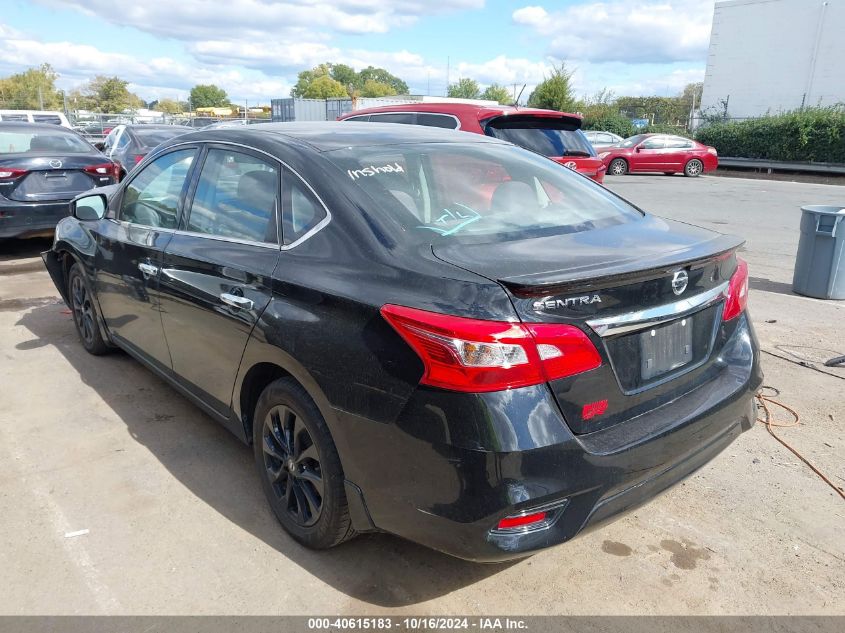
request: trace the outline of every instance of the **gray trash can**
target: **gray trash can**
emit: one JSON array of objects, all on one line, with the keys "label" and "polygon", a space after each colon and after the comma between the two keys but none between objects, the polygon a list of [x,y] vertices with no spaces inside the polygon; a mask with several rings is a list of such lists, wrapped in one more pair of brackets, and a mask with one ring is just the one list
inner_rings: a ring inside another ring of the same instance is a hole
[{"label": "gray trash can", "polygon": [[799,294],[822,299],[845,299],[845,207],[835,206],[812,205],[802,207],[802,215],[800,225],[800,238],[794,271],[793,284],[793,291]]}]

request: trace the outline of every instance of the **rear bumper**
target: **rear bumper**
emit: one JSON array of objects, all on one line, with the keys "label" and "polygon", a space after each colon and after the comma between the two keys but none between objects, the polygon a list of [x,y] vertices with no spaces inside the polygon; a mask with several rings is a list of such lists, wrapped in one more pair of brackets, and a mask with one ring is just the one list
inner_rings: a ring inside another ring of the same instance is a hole
[{"label": "rear bumper", "polygon": [[55,230],[56,224],[70,213],[70,201],[62,201],[38,203],[29,203],[0,199],[0,238],[26,237],[41,234],[47,234]]},{"label": "rear bumper", "polygon": [[[490,562],[517,558],[563,542],[621,512],[637,507],[707,463],[753,424],[757,414],[752,396],[762,382],[757,345],[747,321],[737,330],[724,357],[729,360],[719,377],[660,409],[596,432],[575,436],[569,430],[547,386],[472,396],[462,413],[450,409],[434,391],[423,392],[423,402],[410,403],[396,425],[375,423],[339,413],[338,443],[347,477],[361,487],[372,522],[379,528],[463,559]],[[516,514],[529,514],[543,507],[552,507],[550,524],[536,531],[496,531],[499,519]],[[353,460],[346,456],[364,455]]]}]

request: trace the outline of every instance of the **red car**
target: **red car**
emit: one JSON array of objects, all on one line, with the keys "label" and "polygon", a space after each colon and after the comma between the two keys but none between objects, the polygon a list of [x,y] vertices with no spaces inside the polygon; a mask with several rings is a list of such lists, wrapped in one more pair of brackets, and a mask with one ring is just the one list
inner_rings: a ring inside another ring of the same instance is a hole
[{"label": "red car", "polygon": [[507,106],[491,106],[457,103],[412,103],[363,109],[341,116],[337,120],[411,124],[454,129],[491,136],[505,140],[548,157],[601,183],[604,177],[606,168],[581,130],[582,120],[580,115],[548,110]]},{"label": "red car", "polygon": [[718,165],[718,154],[715,148],[683,137],[658,134],[640,134],[628,138],[616,146],[605,148],[598,154],[607,168],[607,173],[613,175],[623,175],[630,172],[662,172],[668,175],[683,172],[686,176],[693,177],[715,170]]}]

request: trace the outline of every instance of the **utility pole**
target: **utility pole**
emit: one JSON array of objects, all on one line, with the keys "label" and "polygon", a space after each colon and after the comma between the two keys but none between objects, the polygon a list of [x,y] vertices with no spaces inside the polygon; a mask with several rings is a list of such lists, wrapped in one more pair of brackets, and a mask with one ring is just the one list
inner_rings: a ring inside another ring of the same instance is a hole
[{"label": "utility pole", "polygon": [[447,76],[446,91],[447,96],[450,83],[450,59],[447,55]]},{"label": "utility pole", "polygon": [[245,99],[244,120],[248,118],[248,100]]},{"label": "utility pole", "polygon": [[43,97],[42,88],[39,84],[38,88],[39,106],[39,110],[44,110]]}]

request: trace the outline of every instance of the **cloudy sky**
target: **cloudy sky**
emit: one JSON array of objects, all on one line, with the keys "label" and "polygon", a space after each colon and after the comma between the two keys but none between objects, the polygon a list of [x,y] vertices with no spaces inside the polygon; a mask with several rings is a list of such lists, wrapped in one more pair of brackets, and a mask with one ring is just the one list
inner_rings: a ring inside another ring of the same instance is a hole
[{"label": "cloudy sky", "polygon": [[359,69],[370,64],[383,67],[406,80],[414,94],[444,94],[447,78],[472,77],[481,83],[528,84],[525,95],[555,63],[563,61],[576,70],[574,81],[578,94],[592,94],[605,87],[620,95],[675,94],[687,83],[703,79],[714,1],[708,0],[448,0],[4,0],[0,20],[0,77],[48,61],[60,75],[60,88],[73,88],[97,74],[117,75],[131,82],[130,88],[144,98],[185,98],[190,87],[201,82],[221,85],[234,101],[268,102],[270,98],[288,96],[298,72],[324,61],[342,62]]}]

